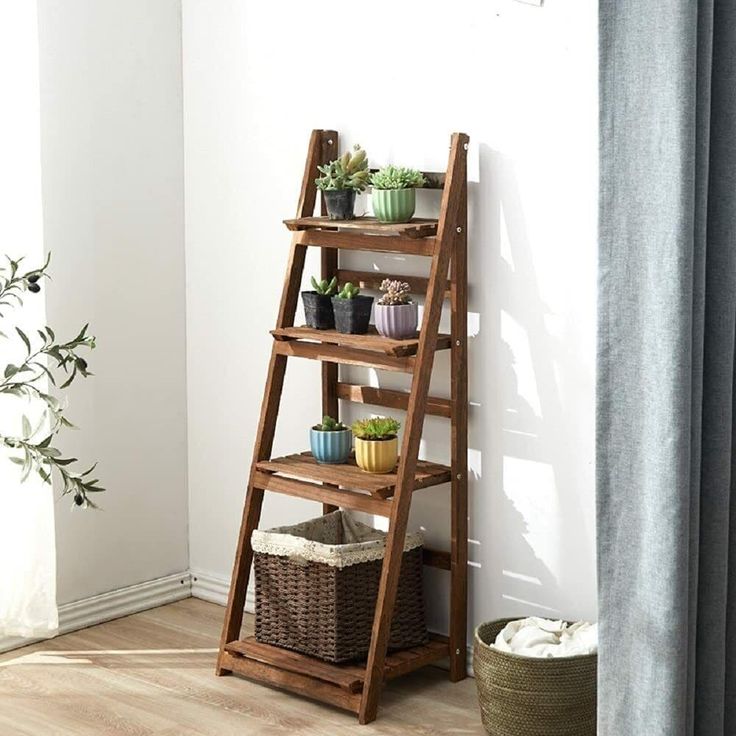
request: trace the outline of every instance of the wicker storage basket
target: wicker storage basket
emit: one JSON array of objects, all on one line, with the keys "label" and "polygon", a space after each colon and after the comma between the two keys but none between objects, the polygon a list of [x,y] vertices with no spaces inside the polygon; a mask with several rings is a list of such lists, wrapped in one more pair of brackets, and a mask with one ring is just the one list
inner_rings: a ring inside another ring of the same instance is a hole
[{"label": "wicker storage basket", "polygon": [[[364,657],[368,653],[385,544],[385,533],[355,521],[347,512],[338,511],[294,526],[254,532],[252,537],[256,591],[256,617],[255,636],[258,641],[297,651],[331,662],[343,662]],[[428,639],[425,621],[422,585],[422,537],[411,533],[406,540],[389,643],[391,650],[424,645]]]},{"label": "wicker storage basket", "polygon": [[596,736],[597,654],[556,658],[532,658],[500,651],[490,646],[507,623],[516,619],[504,619],[481,624],[475,631],[473,664],[480,703],[483,725],[490,736]]}]

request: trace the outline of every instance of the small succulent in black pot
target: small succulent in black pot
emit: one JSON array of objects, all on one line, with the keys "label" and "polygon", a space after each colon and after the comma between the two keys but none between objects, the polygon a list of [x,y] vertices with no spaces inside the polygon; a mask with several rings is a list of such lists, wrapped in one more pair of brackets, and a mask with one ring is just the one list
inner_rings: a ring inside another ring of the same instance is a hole
[{"label": "small succulent in black pot", "polygon": [[346,151],[342,156],[328,164],[317,167],[321,176],[314,181],[321,191],[328,213],[328,217],[333,220],[349,220],[354,219],[354,209],[356,193],[365,191],[371,176],[366,153],[359,145],[355,145],[352,152]]},{"label": "small succulent in black pot", "polygon": [[304,306],[306,322],[309,327],[322,330],[331,329],[335,327],[333,308],[331,298],[337,290],[337,278],[333,277],[330,281],[326,279],[318,281],[312,276],[311,281],[314,290],[301,292]]},{"label": "small succulent in black pot", "polygon": [[346,334],[366,334],[368,331],[372,306],[374,300],[372,296],[360,295],[360,289],[348,281],[332,299],[336,331]]}]

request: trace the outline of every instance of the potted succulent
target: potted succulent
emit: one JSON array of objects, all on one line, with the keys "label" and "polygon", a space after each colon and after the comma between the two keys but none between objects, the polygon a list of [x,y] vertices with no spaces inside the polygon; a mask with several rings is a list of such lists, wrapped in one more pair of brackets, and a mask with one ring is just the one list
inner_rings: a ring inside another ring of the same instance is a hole
[{"label": "potted succulent", "polygon": [[310,291],[303,291],[302,296],[307,326],[319,330],[333,329],[335,325],[331,298],[337,290],[337,277],[333,277],[330,281],[325,279],[318,282],[313,276],[310,281],[314,289]]},{"label": "potted succulent", "polygon": [[375,323],[377,331],[384,337],[403,339],[412,337],[416,334],[418,321],[418,304],[411,299],[409,284],[398,280],[384,279],[379,287],[384,294],[375,305]]},{"label": "potted succulent", "polygon": [[352,431],[355,437],[355,444],[356,462],[361,469],[373,473],[389,473],[395,468],[398,456],[398,431],[401,425],[398,421],[390,417],[374,417],[355,421],[352,426]]},{"label": "potted succulent", "polygon": [[372,296],[360,295],[360,289],[348,281],[337,294],[331,298],[334,313],[335,327],[338,332],[349,334],[366,334],[368,330],[372,305],[374,300]]},{"label": "potted succulent", "polygon": [[352,433],[350,428],[329,416],[324,416],[321,424],[317,424],[310,429],[310,446],[313,457],[319,464],[339,464],[347,462],[350,455],[352,444]]},{"label": "potted succulent", "polygon": [[415,189],[423,186],[426,182],[424,175],[416,170],[390,165],[382,168],[373,174],[371,178],[372,192],[372,203],[374,214],[379,221],[390,223],[400,223],[409,222],[414,215],[416,204]]},{"label": "potted succulent", "polygon": [[319,166],[318,170],[323,175],[315,180],[317,187],[321,190],[330,220],[349,220],[354,219],[354,207],[356,193],[364,191],[368,184],[370,177],[366,152],[356,144],[352,152],[347,151],[339,158],[325,165]]}]

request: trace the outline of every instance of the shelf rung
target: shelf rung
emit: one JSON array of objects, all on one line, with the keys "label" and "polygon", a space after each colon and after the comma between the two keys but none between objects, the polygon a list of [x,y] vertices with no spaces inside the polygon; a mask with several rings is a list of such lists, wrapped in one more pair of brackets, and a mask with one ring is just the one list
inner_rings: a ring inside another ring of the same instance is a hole
[{"label": "shelf rung", "polygon": [[445,570],[451,570],[451,554],[448,552],[426,548],[423,549],[423,563],[427,566]]},{"label": "shelf rung", "polygon": [[399,357],[332,344],[303,342],[295,340],[276,341],[274,348],[277,353],[291,357],[297,357],[333,363],[370,367],[397,372],[412,373],[414,369],[414,356]]},{"label": "shelf rung", "polygon": [[[337,395],[339,399],[395,409],[407,410],[409,394],[404,392],[354,384],[339,382],[337,386]],[[426,414],[450,418],[452,410],[452,402],[448,399],[428,397],[426,405]]]},{"label": "shelf rung", "polygon": [[391,516],[392,502],[365,494],[356,492],[284,477],[261,471],[256,470],[253,477],[253,483],[256,488],[311,500],[332,505],[387,517]]},{"label": "shelf rung", "polygon": [[417,255],[430,257],[434,255],[437,247],[437,241],[435,237],[418,238],[414,239],[394,236],[370,235],[322,230],[309,230],[298,233],[296,241],[300,245],[377,252],[401,253],[408,255]]},{"label": "shelf rung", "polygon": [[[412,292],[416,294],[426,293],[428,288],[429,279],[424,277],[390,274],[373,271],[359,271],[344,269],[338,269],[336,273],[339,283],[349,282],[356,284],[362,288],[369,288],[378,290],[382,281],[387,278],[392,279],[397,279],[408,283]],[[451,294],[451,283],[448,279],[445,289],[445,298],[450,298]]]}]

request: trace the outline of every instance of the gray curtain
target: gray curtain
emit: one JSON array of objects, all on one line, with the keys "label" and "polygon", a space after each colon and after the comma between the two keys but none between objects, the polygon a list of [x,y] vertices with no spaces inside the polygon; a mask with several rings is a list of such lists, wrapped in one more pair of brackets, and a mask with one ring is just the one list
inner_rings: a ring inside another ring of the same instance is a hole
[{"label": "gray curtain", "polygon": [[598,477],[598,561],[601,634],[599,665],[599,736],[734,736],[736,732],[736,502],[732,503],[734,480],[734,345],[736,317],[736,0],[600,0],[600,96],[601,114],[597,473]]}]

